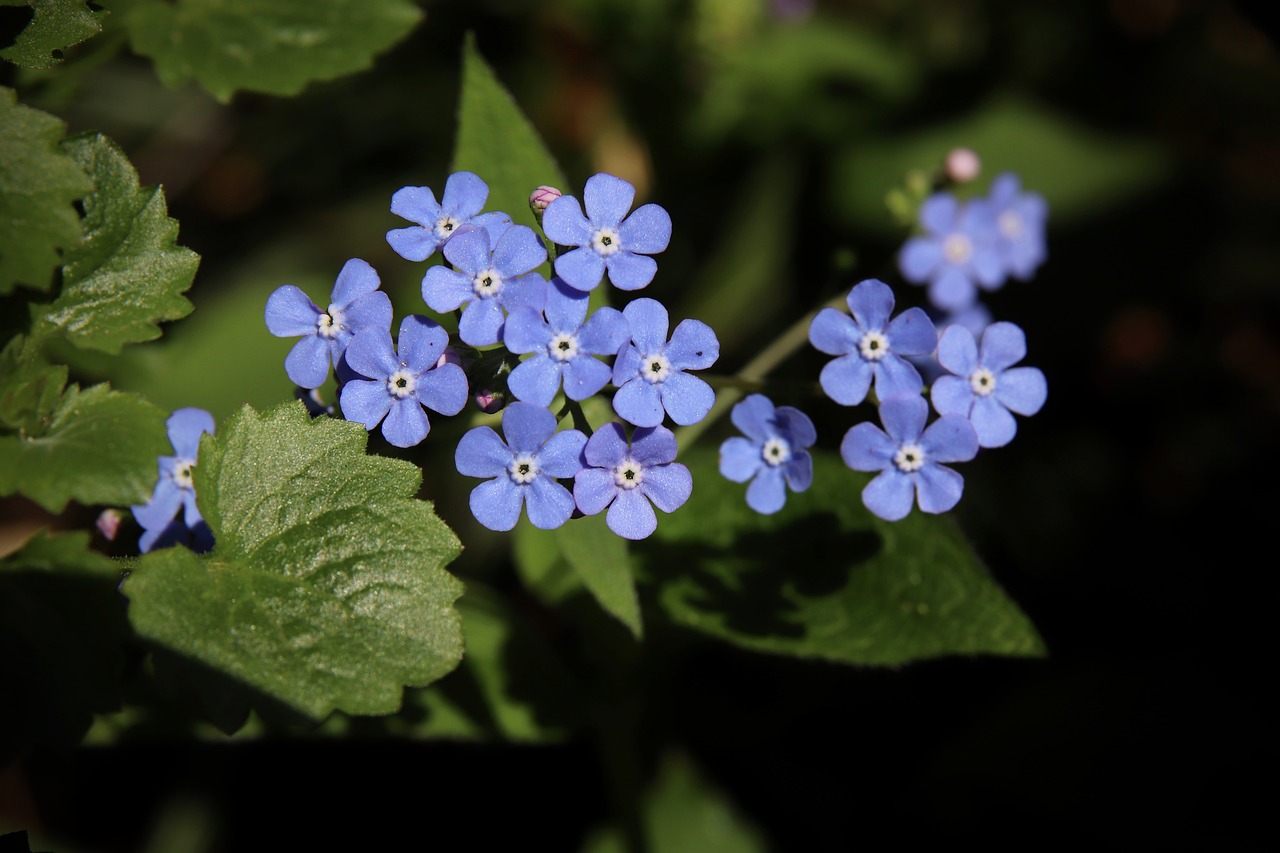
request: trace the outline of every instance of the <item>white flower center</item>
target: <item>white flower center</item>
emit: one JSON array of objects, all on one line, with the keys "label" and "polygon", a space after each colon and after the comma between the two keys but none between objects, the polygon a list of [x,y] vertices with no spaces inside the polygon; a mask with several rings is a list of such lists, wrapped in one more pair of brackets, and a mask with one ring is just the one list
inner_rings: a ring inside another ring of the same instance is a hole
[{"label": "white flower center", "polygon": [[434,229],[436,235],[440,240],[445,240],[452,236],[461,223],[459,220],[451,215],[443,215],[437,220]]},{"label": "white flower center", "polygon": [[889,341],[883,333],[876,331],[869,331],[863,335],[859,342],[859,350],[863,358],[869,361],[878,361],[890,352]]},{"label": "white flower center", "polygon": [[473,280],[473,290],[481,299],[493,297],[502,291],[503,285],[503,280],[501,276],[496,270],[489,268],[478,273]]},{"label": "white flower center", "polygon": [[552,338],[547,347],[548,352],[553,359],[564,362],[574,359],[578,355],[579,347],[577,338],[570,333],[559,333]]},{"label": "white flower center", "polygon": [[644,481],[644,467],[630,458],[626,458],[613,469],[615,484],[623,489],[634,489]]},{"label": "white flower center", "polygon": [[911,473],[919,470],[925,464],[925,453],[918,444],[903,444],[895,455],[893,461],[897,468],[905,473]]},{"label": "white flower center", "polygon": [[192,490],[194,486],[193,481],[193,469],[195,465],[195,460],[181,458],[175,461],[173,472],[173,479],[176,485],[185,490]]},{"label": "white flower center", "polygon": [[603,256],[611,255],[620,249],[620,237],[617,230],[605,227],[598,230],[592,235],[591,244],[594,250],[599,254]]},{"label": "white flower center", "polygon": [[1007,210],[1000,214],[998,218],[998,227],[1003,236],[1010,240],[1018,240],[1023,234],[1023,220],[1015,211]]},{"label": "white flower center", "polygon": [[416,387],[416,374],[407,369],[402,368],[391,375],[387,381],[387,389],[389,394],[398,399],[403,399],[413,394]]},{"label": "white flower center", "polygon": [[509,466],[509,474],[512,480],[521,485],[529,484],[538,476],[539,470],[536,460],[532,454],[521,454],[516,457]]},{"label": "white flower center", "polygon": [[766,441],[761,452],[763,460],[769,465],[775,467],[783,464],[788,461],[791,455],[789,444],[781,438],[773,437]]},{"label": "white flower center", "polygon": [[641,374],[649,383],[656,384],[662,382],[671,374],[669,360],[661,354],[643,356],[641,363]]},{"label": "white flower center", "polygon": [[984,368],[980,368],[970,375],[970,384],[974,393],[980,396],[987,396],[993,393],[996,387],[996,376],[988,369]]},{"label": "white flower center", "polygon": [[968,237],[962,234],[951,234],[943,242],[943,253],[947,261],[954,265],[960,265],[968,262],[972,254],[972,243]]}]

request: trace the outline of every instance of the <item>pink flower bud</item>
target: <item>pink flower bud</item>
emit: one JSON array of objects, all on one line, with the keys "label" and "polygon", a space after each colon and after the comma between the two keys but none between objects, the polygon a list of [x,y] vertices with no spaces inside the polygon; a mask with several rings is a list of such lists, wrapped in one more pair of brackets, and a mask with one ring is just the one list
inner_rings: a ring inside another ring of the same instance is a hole
[{"label": "pink flower bud", "polygon": [[981,170],[981,162],[977,154],[968,148],[956,148],[947,154],[945,162],[945,171],[948,178],[955,183],[967,183],[977,178]]},{"label": "pink flower bud", "polygon": [[109,508],[102,511],[96,521],[96,525],[99,530],[107,541],[114,541],[118,533],[123,518],[123,514],[118,510],[113,508]]},{"label": "pink flower bud", "polygon": [[486,389],[477,392],[474,396],[474,402],[481,411],[487,414],[492,414],[501,410],[505,404],[505,395]]},{"label": "pink flower bud", "polygon": [[547,186],[540,186],[530,194],[529,205],[534,212],[539,215],[546,209],[549,204],[562,195],[561,191],[553,187]]}]

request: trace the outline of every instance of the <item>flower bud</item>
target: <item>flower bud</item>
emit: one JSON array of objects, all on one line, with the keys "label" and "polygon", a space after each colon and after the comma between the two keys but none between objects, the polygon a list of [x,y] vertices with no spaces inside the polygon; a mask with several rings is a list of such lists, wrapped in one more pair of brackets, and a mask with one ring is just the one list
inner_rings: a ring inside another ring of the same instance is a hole
[{"label": "flower bud", "polygon": [[967,183],[977,178],[981,170],[981,162],[977,154],[968,148],[958,148],[952,150],[947,154],[945,162],[945,171],[949,180],[959,184]]},{"label": "flower bud", "polygon": [[114,541],[118,533],[123,518],[123,514],[120,510],[113,508],[109,508],[102,511],[96,521],[96,526],[103,536],[108,541]]},{"label": "flower bud", "polygon": [[504,408],[506,400],[506,395],[500,392],[485,389],[477,392],[474,396],[474,401],[477,407],[483,412],[487,414],[492,414],[496,413]]},{"label": "flower bud", "polygon": [[549,204],[561,196],[562,192],[554,187],[546,186],[540,186],[530,194],[529,203],[530,207],[534,214],[540,218],[542,214],[546,209]]}]

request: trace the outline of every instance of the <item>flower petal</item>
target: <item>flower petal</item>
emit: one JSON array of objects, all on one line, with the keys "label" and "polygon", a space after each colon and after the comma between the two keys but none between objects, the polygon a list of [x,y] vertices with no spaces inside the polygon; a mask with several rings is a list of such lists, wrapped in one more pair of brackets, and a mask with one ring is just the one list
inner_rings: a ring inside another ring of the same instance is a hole
[{"label": "flower petal", "polygon": [[899,270],[907,281],[919,284],[924,283],[930,279],[941,262],[943,257],[940,242],[934,238],[918,236],[910,238],[899,253]]},{"label": "flower petal", "polygon": [[[508,388],[519,400],[545,407],[550,406],[561,384],[562,370],[561,363],[556,362],[544,352],[539,353],[517,365],[508,376]],[[506,326],[510,329],[510,320]]]},{"label": "flower petal", "polygon": [[632,540],[638,540],[646,538],[656,530],[657,520],[652,507],[638,489],[620,489],[606,516],[606,524],[617,535]]},{"label": "flower petal", "polygon": [[613,407],[616,413],[627,422],[637,426],[656,426],[662,423],[664,412],[662,397],[655,386],[638,377],[624,383],[613,396]]},{"label": "flower petal", "polygon": [[464,275],[443,265],[434,265],[427,270],[422,281],[422,296],[427,305],[435,311],[442,313],[452,312],[463,304],[476,298],[474,287],[471,279]]},{"label": "flower petal", "polygon": [[396,356],[389,331],[369,329],[354,337],[344,353],[347,366],[365,378],[385,380],[399,368],[399,361]]},{"label": "flower petal", "polygon": [[865,399],[874,375],[874,367],[856,354],[842,356],[831,361],[825,365],[820,373],[820,384],[826,394],[837,403],[848,406],[859,404]]},{"label": "flower petal", "polygon": [[923,381],[917,369],[907,361],[891,353],[877,362],[874,369],[876,392],[881,400],[894,395],[919,394],[923,387]]},{"label": "flower petal", "polygon": [[636,254],[623,250],[606,257],[604,261],[612,285],[620,290],[632,291],[644,288],[653,280],[657,269],[657,262],[646,255]]},{"label": "flower petal", "polygon": [[981,361],[983,366],[995,371],[1003,371],[1022,360],[1026,354],[1026,343],[1024,331],[1015,324],[1008,322],[996,322],[987,327],[983,332],[981,350]]},{"label": "flower petal", "polygon": [[956,197],[946,193],[936,193],[928,198],[921,206],[919,213],[919,221],[924,228],[934,234],[940,234],[950,231],[954,226],[957,216],[959,206]]},{"label": "flower petal", "polygon": [[718,358],[720,348],[718,338],[710,326],[698,320],[685,319],[676,327],[665,350],[673,370],[693,370],[709,368]]},{"label": "flower petal", "polygon": [[666,342],[669,325],[669,315],[666,308],[659,301],[649,298],[640,298],[631,302],[623,309],[623,313],[629,324],[632,340],[643,356],[662,352]]},{"label": "flower petal", "polygon": [[809,339],[812,345],[821,352],[833,355],[844,355],[855,352],[860,335],[859,330],[851,317],[833,308],[823,308],[810,324]]},{"label": "flower petal", "polygon": [[807,451],[794,454],[786,465],[785,478],[788,485],[794,492],[802,492],[808,489],[812,483],[813,477],[813,464],[812,457]]},{"label": "flower petal", "polygon": [[536,453],[555,431],[557,425],[555,416],[545,408],[530,403],[515,402],[503,409],[502,422],[503,431],[510,449],[517,453]]},{"label": "flower petal", "polygon": [[435,365],[448,343],[448,333],[437,323],[423,315],[408,315],[402,320],[397,341],[399,361],[416,372],[424,372]]},{"label": "flower petal", "polygon": [[[576,332],[583,324],[589,309],[589,295],[568,285],[560,279],[553,277],[548,284],[545,309],[546,321],[555,332]],[[617,345],[609,353],[616,353]]]},{"label": "flower petal", "polygon": [[685,373],[673,372],[658,386],[663,406],[676,424],[683,426],[694,424],[706,417],[715,402],[715,393],[709,384],[699,378]]},{"label": "flower petal", "polygon": [[719,469],[722,476],[734,482],[745,482],[753,477],[763,464],[760,445],[753,443],[742,437],[732,437],[722,443],[719,452]]},{"label": "flower petal", "polygon": [[537,352],[545,354],[545,349],[552,337],[552,331],[537,311],[526,307],[513,309],[508,315],[503,329],[503,344],[511,353],[522,354]]},{"label": "flower petal", "polygon": [[598,286],[604,275],[605,269],[605,260],[594,251],[585,247],[569,251],[556,257],[554,265],[555,273],[568,285],[582,291],[589,291]]},{"label": "flower petal", "polygon": [[615,483],[612,471],[605,468],[594,467],[582,469],[575,474],[573,495],[580,511],[586,515],[594,515],[604,510],[615,498],[619,490]]},{"label": "flower petal", "polygon": [[773,514],[782,509],[786,500],[786,489],[782,469],[766,465],[752,481],[746,492],[746,502],[751,509],[762,514]]},{"label": "flower petal", "polygon": [[543,230],[548,239],[561,246],[584,246],[590,242],[593,231],[592,225],[583,214],[578,200],[571,196],[561,196],[550,203],[544,212],[542,223]]},{"label": "flower petal", "polygon": [[547,297],[547,282],[539,273],[529,273],[524,275],[507,280],[496,301],[503,305],[508,311],[524,308],[529,308],[539,312],[544,310]]},{"label": "flower petal", "polygon": [[386,234],[386,241],[394,251],[406,260],[417,262],[425,260],[433,254],[439,246],[439,242],[432,230],[421,226],[411,226],[409,227],[389,230]]},{"label": "flower petal", "polygon": [[662,425],[657,427],[636,429],[632,437],[630,456],[646,468],[663,465],[673,462],[677,454],[677,443],[673,432]]},{"label": "flower petal", "polygon": [[914,442],[920,438],[928,416],[928,405],[921,396],[896,396],[882,399],[879,413],[887,434],[899,443]]},{"label": "flower petal", "polygon": [[956,324],[946,327],[938,341],[937,352],[937,359],[940,365],[957,376],[967,379],[979,367],[978,350],[976,340],[972,332],[963,325]]},{"label": "flower petal", "polygon": [[327,340],[317,335],[309,335],[299,339],[286,357],[285,364],[286,374],[293,383],[304,388],[318,388],[327,379],[331,362],[330,346]]},{"label": "flower petal", "polygon": [[900,355],[928,355],[936,349],[938,341],[937,329],[926,313],[921,308],[911,308],[901,314],[890,323],[885,331],[890,343],[891,351]]},{"label": "flower petal", "polygon": [[788,406],[777,407],[775,415],[775,421],[781,434],[792,446],[793,452],[801,448],[806,448],[811,446],[815,443],[817,438],[815,426],[810,418],[798,409]]},{"label": "flower petal", "polygon": [[596,394],[610,381],[612,372],[610,367],[597,359],[585,354],[581,354],[576,358],[564,364],[562,371],[564,393],[570,399],[576,401],[586,400]]},{"label": "flower petal", "polygon": [[493,266],[505,279],[523,275],[535,269],[547,261],[547,251],[541,240],[531,227],[520,225],[512,225],[502,235],[495,245],[493,253]]},{"label": "flower petal", "polygon": [[[392,197],[390,211],[396,215],[427,227],[429,232],[434,228],[436,221],[441,216],[441,208],[435,198],[433,191],[428,187],[416,187],[406,186],[396,191]],[[387,239],[390,241],[390,232]]]},{"label": "flower petal", "polygon": [[1012,411],[1022,415],[1033,415],[1041,409],[1047,398],[1047,383],[1044,375],[1039,369],[1031,367],[1021,367],[1007,370],[1000,374],[994,395],[999,402]]},{"label": "flower petal", "polygon": [[353,334],[366,329],[389,330],[393,315],[392,305],[387,294],[379,290],[356,299],[345,310],[345,326]]},{"label": "flower petal", "polygon": [[458,414],[464,407],[468,399],[468,382],[465,372],[457,365],[447,363],[431,369],[418,376],[416,394],[421,403],[428,408],[441,414],[452,416]]},{"label": "flower petal", "polygon": [[863,331],[883,331],[888,323],[895,303],[894,295],[890,287],[878,279],[867,279],[853,287],[846,299],[854,318]]},{"label": "flower petal", "polygon": [[461,219],[470,219],[482,210],[489,194],[489,189],[483,180],[470,171],[460,171],[452,174],[447,178],[441,201],[441,209]]},{"label": "flower petal", "polygon": [[580,351],[594,354],[611,356],[617,354],[619,349],[630,339],[630,326],[622,312],[609,307],[601,307],[592,313],[577,333]]},{"label": "flower petal", "polygon": [[385,382],[378,380],[351,380],[344,385],[339,395],[339,404],[344,418],[349,421],[363,424],[367,430],[372,430],[387,415],[392,403],[392,398],[386,391]]},{"label": "flower petal", "polygon": [[658,509],[668,513],[673,512],[683,506],[691,494],[693,483],[691,473],[684,464],[674,463],[646,467],[643,481],[638,489],[646,495]]},{"label": "flower petal", "polygon": [[455,268],[469,279],[474,277],[492,265],[491,244],[489,234],[485,229],[467,225],[458,229],[444,245],[443,252],[444,256]]},{"label": "flower petal", "polygon": [[550,477],[559,479],[572,477],[583,468],[582,454],[588,439],[583,433],[575,429],[565,429],[557,432],[548,439],[538,454],[537,460],[540,470]]},{"label": "flower petal", "polygon": [[940,415],[957,415],[967,418],[972,410],[975,395],[968,379],[948,375],[939,377],[932,386],[930,396],[934,409]]},{"label": "flower petal", "polygon": [[869,483],[862,492],[863,503],[872,513],[885,520],[895,521],[906,517],[911,511],[915,488],[913,479],[908,475],[894,469],[886,469]]},{"label": "flower petal", "polygon": [[458,334],[462,341],[473,346],[484,346],[496,343],[500,340],[505,318],[501,306],[497,301],[489,299],[479,299],[466,305],[459,323]]},{"label": "flower petal", "polygon": [[634,211],[621,223],[620,230],[621,243],[625,250],[644,254],[651,254],[661,252],[667,248],[672,232],[672,223],[669,213],[661,206],[650,203],[642,206]]},{"label": "flower petal", "polygon": [[583,196],[587,216],[596,228],[617,228],[630,209],[634,201],[635,189],[629,182],[608,173],[597,173],[586,181]]},{"label": "flower petal", "polygon": [[493,480],[482,483],[472,490],[469,501],[470,508],[474,517],[484,526],[494,531],[507,531],[514,528],[519,518],[521,506],[524,499],[524,492],[506,475],[505,470],[503,474]]},{"label": "flower petal", "polygon": [[380,280],[376,270],[367,262],[358,258],[352,258],[345,263],[335,281],[331,296],[331,304],[345,308],[357,299],[374,292],[379,288]]},{"label": "flower petal", "polygon": [[972,460],[976,455],[979,448],[978,438],[970,421],[957,415],[946,415],[939,418],[920,435],[919,442],[926,455],[927,460],[937,462],[958,462]]},{"label": "flower petal", "polygon": [[507,469],[514,457],[513,453],[492,428],[485,426],[471,429],[462,437],[455,451],[455,466],[459,473],[467,476],[482,477],[506,476]]},{"label": "flower petal", "polygon": [[426,437],[430,429],[429,421],[421,405],[416,398],[411,396],[393,402],[382,427],[382,433],[389,443],[399,447],[409,447],[417,445]]},{"label": "flower petal", "polygon": [[294,285],[283,285],[272,292],[267,301],[264,316],[265,323],[270,333],[278,337],[291,337],[314,334],[317,329],[317,320],[322,311],[307,295]]},{"label": "flower petal", "polygon": [[917,472],[917,500],[922,511],[935,514],[945,512],[953,508],[959,501],[963,492],[963,477],[952,469],[939,465],[927,464]]},{"label": "flower petal", "polygon": [[215,432],[215,422],[211,413],[203,409],[192,407],[184,407],[174,411],[166,421],[167,435],[178,458],[196,459],[202,434]]},{"label": "flower petal", "polygon": [[929,299],[934,306],[945,311],[959,311],[969,307],[975,301],[977,292],[973,282],[963,270],[948,266],[929,284],[928,291]]},{"label": "flower petal", "polygon": [[628,456],[629,448],[625,431],[622,425],[616,422],[610,422],[601,427],[593,433],[583,450],[584,457],[588,465],[599,468],[611,469]]},{"label": "flower petal", "polygon": [[574,500],[568,489],[548,477],[538,476],[527,487],[525,495],[527,515],[534,527],[541,529],[554,529],[563,525],[571,516],[575,506]]},{"label": "flower petal", "polygon": [[980,447],[987,448],[1001,447],[1007,445],[1015,437],[1017,430],[1016,420],[1008,410],[992,397],[977,397],[969,419]]},{"label": "flower petal", "polygon": [[777,410],[769,398],[761,394],[751,394],[734,405],[730,415],[732,423],[744,434],[759,444],[766,442],[780,431],[775,424]]},{"label": "flower petal", "polygon": [[841,444],[841,454],[847,466],[856,471],[880,471],[891,465],[899,445],[881,429],[870,422],[864,422],[855,425],[846,432]]}]

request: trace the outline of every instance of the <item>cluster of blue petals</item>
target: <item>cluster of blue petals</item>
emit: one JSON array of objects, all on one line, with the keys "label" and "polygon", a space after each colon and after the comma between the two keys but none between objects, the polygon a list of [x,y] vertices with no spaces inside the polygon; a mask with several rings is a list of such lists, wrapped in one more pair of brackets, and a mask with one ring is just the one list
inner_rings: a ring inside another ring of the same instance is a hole
[{"label": "cluster of blue petals", "polygon": [[175,411],[167,421],[167,433],[175,455],[160,457],[158,461],[159,475],[151,497],[146,504],[131,507],[134,516],[143,530],[139,543],[140,552],[146,553],[154,549],[181,544],[199,552],[209,551],[214,545],[212,533],[197,507],[193,476],[201,436],[205,433],[214,434],[215,421],[208,411],[196,408],[183,408]]},{"label": "cluster of blue petals", "polygon": [[775,514],[785,506],[787,489],[801,493],[811,486],[813,475],[812,457],[806,450],[816,442],[816,430],[810,418],[798,409],[788,406],[776,407],[765,395],[753,394],[736,404],[731,412],[731,421],[746,437],[731,437],[720,446],[719,467],[722,475],[735,482],[750,482],[746,492],[746,503],[760,514]]}]

